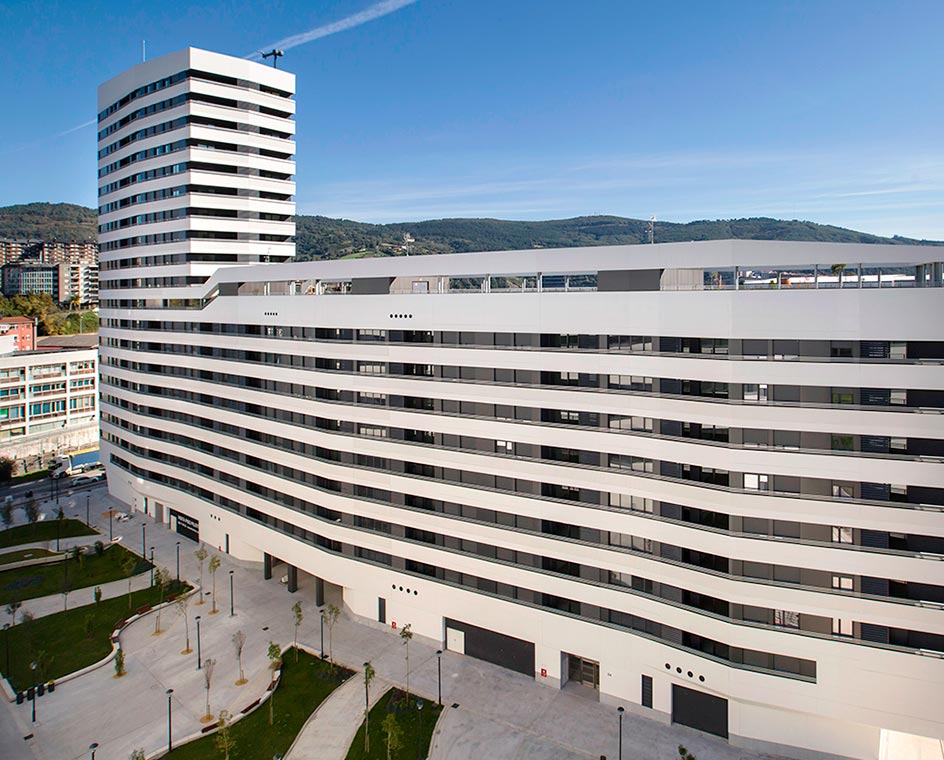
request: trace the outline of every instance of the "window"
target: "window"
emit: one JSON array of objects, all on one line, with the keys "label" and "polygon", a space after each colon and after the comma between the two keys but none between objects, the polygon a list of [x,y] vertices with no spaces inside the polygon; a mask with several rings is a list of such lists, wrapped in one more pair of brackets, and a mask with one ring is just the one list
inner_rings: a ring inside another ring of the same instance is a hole
[{"label": "window", "polygon": [[387,437],[388,431],[386,427],[360,424],[358,426],[358,434],[361,435],[371,437]]},{"label": "window", "polygon": [[653,502],[651,499],[627,494],[615,493],[610,493],[609,502],[611,506],[627,509],[638,512],[653,513]]},{"label": "window", "polygon": [[366,374],[386,374],[386,365],[382,363],[358,362],[358,372]]},{"label": "window", "polygon": [[850,451],[854,451],[853,440],[853,436],[847,435],[831,434],[831,450]]},{"label": "window", "polygon": [[853,577],[849,576],[834,575],[832,578],[832,588],[834,589],[846,591],[853,591],[854,587]]},{"label": "window", "polygon": [[774,625],[784,627],[797,629],[800,627],[799,620],[799,613],[791,611],[774,609]]},{"label": "window", "polygon": [[898,453],[907,453],[908,447],[908,438],[899,438],[893,437],[890,438],[889,447],[891,452]]},{"label": "window", "polygon": [[843,544],[853,544],[853,529],[849,527],[834,527],[831,528],[832,534],[832,542]]},{"label": "window", "polygon": [[907,391],[902,389],[892,389],[890,392],[890,399],[889,404],[901,406],[907,405]]},{"label": "window", "polygon": [[359,403],[377,405],[385,405],[387,398],[386,394],[382,393],[368,392],[359,392],[357,398]]},{"label": "window", "polygon": [[854,490],[852,484],[833,483],[832,488],[832,496],[835,498],[853,498]]},{"label": "window", "polygon": [[847,636],[853,636],[853,623],[849,620],[832,618],[832,632],[834,635]]},{"label": "window", "polygon": [[892,341],[890,344],[890,358],[894,360],[905,360],[907,357],[907,343]]},{"label": "window", "polygon": [[609,387],[617,389],[638,391],[651,392],[653,388],[653,378],[643,376],[609,375]]},{"label": "window", "polygon": [[514,444],[512,441],[496,440],[495,443],[495,449],[497,453],[506,454],[514,454]]},{"label": "window", "polygon": [[768,384],[743,384],[743,397],[744,401],[759,403],[766,403],[768,399]]},{"label": "window", "polygon": [[854,395],[851,390],[841,389],[833,389],[831,393],[831,404],[854,404]]},{"label": "window", "polygon": [[609,454],[609,467],[614,468],[632,470],[640,472],[653,472],[653,461],[650,459],[628,455],[623,455]]},{"label": "window", "polygon": [[608,424],[611,429],[629,430],[638,431],[651,432],[653,428],[653,422],[652,418],[637,416],[632,416],[610,415]]},{"label": "window", "polygon": [[760,474],[744,473],[744,488],[748,490],[767,491],[769,484],[769,476],[765,474]]}]

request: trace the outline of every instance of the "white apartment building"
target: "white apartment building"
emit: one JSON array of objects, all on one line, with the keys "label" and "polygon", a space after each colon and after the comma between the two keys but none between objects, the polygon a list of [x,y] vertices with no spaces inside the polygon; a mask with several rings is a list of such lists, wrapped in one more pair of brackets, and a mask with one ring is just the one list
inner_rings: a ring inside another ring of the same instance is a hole
[{"label": "white apartment building", "polygon": [[413,630],[449,648],[515,669],[554,689],[577,683],[592,698],[722,735],[735,744],[793,756],[877,758],[888,731],[944,739],[940,697],[944,683],[944,355],[941,248],[734,241],[293,263],[293,76],[283,71],[192,49],[136,66],[100,88],[102,454],[113,495],[241,559],[260,561],[266,577],[287,575],[293,592],[300,572],[316,578],[313,602],[334,601],[361,618]]},{"label": "white apartment building", "polygon": [[98,438],[97,348],[48,351],[16,350],[12,344],[13,339],[11,335],[3,337],[0,347],[0,455],[19,460],[61,450],[65,452],[93,445]]}]

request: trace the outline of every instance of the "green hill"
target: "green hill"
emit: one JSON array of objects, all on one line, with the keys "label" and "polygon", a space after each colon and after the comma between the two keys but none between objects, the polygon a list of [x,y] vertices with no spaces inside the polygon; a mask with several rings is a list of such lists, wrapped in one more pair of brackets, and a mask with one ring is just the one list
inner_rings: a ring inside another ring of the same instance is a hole
[{"label": "green hill", "polygon": [[[299,260],[335,259],[350,256],[405,255],[405,235],[413,236],[409,253],[420,254],[645,243],[647,239],[646,221],[613,216],[591,216],[549,221],[511,221],[492,219],[447,219],[379,225],[326,217],[299,215],[297,219],[297,256]],[[829,225],[764,218],[705,220],[686,223],[655,222],[655,242],[671,242],[722,239],[741,239],[873,243],[916,243],[943,245],[937,241],[919,241],[901,237],[887,238]],[[33,203],[0,208],[0,238],[28,238],[49,240],[96,239],[96,210],[70,204]]]},{"label": "green hill", "polygon": [[33,239],[47,241],[97,241],[97,210],[74,204],[31,203],[0,208],[0,238],[15,239]]}]

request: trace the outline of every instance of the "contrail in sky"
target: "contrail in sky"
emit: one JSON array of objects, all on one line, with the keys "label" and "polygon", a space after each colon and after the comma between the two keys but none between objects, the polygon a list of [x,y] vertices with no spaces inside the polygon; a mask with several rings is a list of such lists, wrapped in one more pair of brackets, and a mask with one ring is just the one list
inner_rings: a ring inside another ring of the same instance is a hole
[{"label": "contrail in sky", "polygon": [[98,119],[92,119],[74,127],[61,132],[55,135],[55,137],[62,137],[72,133],[86,128],[95,124]]},{"label": "contrail in sky", "polygon": [[[265,47],[265,49],[279,49],[284,50],[296,47],[321,38],[351,29],[394,12],[400,9],[413,4],[419,0],[383,0],[359,12],[334,22],[294,35],[282,39]],[[254,58],[259,56],[259,52],[254,52],[244,57]]]}]

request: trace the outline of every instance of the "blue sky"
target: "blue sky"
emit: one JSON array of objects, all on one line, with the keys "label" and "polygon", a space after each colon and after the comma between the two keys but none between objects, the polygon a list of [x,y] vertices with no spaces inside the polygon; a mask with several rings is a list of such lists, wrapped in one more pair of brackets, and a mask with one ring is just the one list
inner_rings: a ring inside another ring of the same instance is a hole
[{"label": "blue sky", "polygon": [[0,100],[4,104],[0,143],[0,205],[43,200],[95,204],[95,129],[85,125],[96,113],[96,86],[140,59],[143,38],[150,58],[190,45],[242,56],[278,41],[338,22],[349,28],[288,49],[281,66],[296,73],[298,88],[297,200],[299,212],[382,222],[460,216],[542,219],[601,213],[675,221],[762,215],[835,224],[876,233],[944,239],[944,43],[944,2],[733,1],[640,3],[629,0],[355,0],[206,2],[106,0],[0,1]]}]

